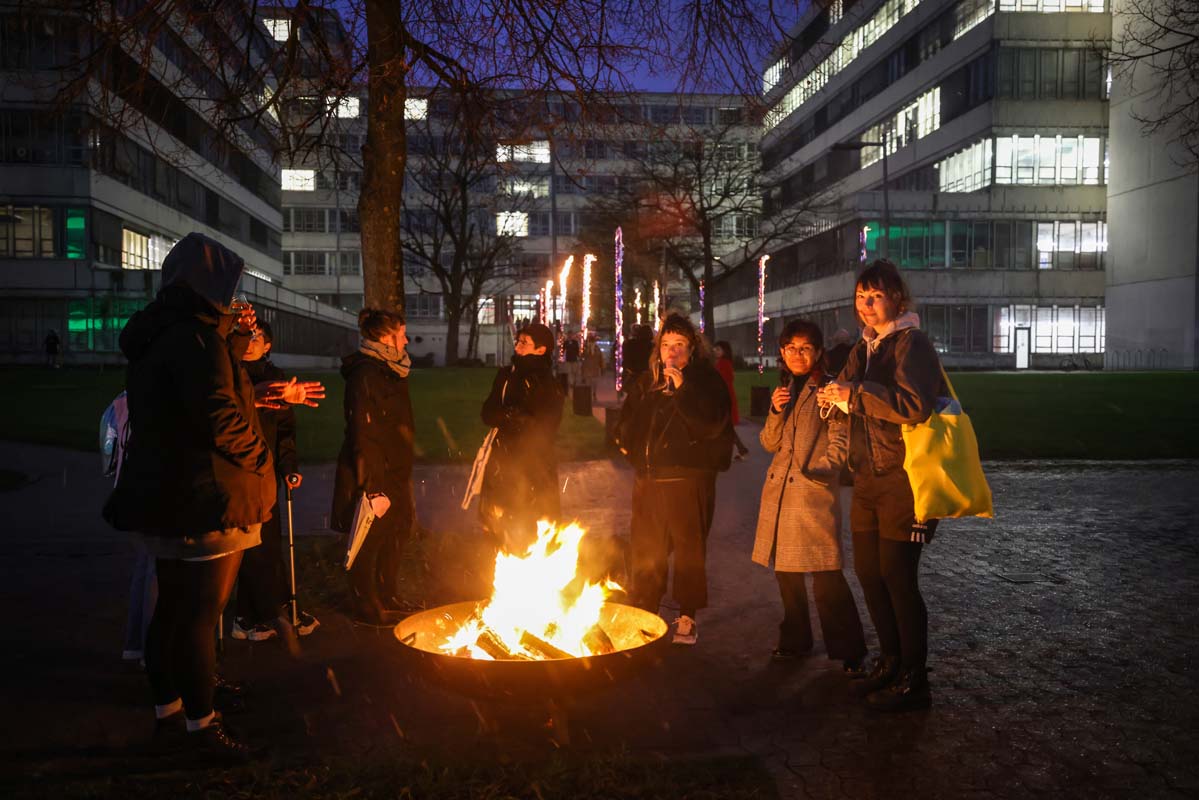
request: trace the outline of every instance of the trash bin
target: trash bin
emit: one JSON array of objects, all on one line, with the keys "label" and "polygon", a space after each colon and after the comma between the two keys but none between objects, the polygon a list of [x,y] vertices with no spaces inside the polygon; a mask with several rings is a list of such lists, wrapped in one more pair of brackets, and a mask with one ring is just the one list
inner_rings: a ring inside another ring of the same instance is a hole
[{"label": "trash bin", "polygon": [[587,417],[592,416],[592,387],[588,385],[575,385],[573,389],[572,401],[574,414],[578,416],[583,416]]},{"label": "trash bin", "polygon": [[765,417],[769,413],[771,402],[772,387],[767,386],[752,386],[750,394],[750,416],[757,417]]}]

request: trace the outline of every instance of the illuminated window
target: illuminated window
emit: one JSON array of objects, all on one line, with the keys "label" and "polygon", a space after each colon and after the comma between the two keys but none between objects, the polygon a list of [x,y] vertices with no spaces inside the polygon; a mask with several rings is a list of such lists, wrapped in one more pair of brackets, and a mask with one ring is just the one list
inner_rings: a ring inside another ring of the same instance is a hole
[{"label": "illuminated window", "polygon": [[514,178],[507,182],[506,187],[508,194],[512,196],[525,196],[533,198],[543,198],[549,196],[549,181],[548,176],[528,176],[530,177]]},{"label": "illuminated window", "polygon": [[529,236],[529,215],[525,212],[497,212],[496,221],[497,235],[502,236],[525,237]]},{"label": "illuminated window", "polygon": [[142,270],[151,268],[150,263],[150,237],[135,232],[128,229],[122,229],[122,251],[121,268],[126,269],[135,269]]},{"label": "illuminated window", "polygon": [[971,192],[985,187],[991,183],[991,140],[985,139],[941,161],[937,164],[940,192]]},{"label": "illuminated window", "polygon": [[428,100],[424,98],[409,98],[405,100],[404,115],[407,120],[423,120],[427,118],[428,110]]},{"label": "illuminated window", "polygon": [[768,93],[778,84],[782,77],[788,66],[788,59],[784,57],[768,67],[763,76],[763,94]]},{"label": "illuminated window", "polygon": [[315,170],[282,169],[282,189],[290,191],[314,191],[315,187]]},{"label": "illuminated window", "polygon": [[843,0],[832,0],[828,9],[830,26],[834,25],[842,19],[844,15],[843,4]]},{"label": "illuminated window", "polygon": [[290,21],[287,19],[263,19],[268,32],[275,41],[284,42],[288,40],[290,32]]},{"label": "illuminated window", "polygon": [[[958,39],[970,30],[991,16],[994,12],[995,0],[962,0],[954,7],[954,40]],[[1055,0],[1046,0],[1047,3]]]},{"label": "illuminated window", "polygon": [[520,144],[501,144],[497,146],[497,161],[504,162],[514,161],[518,162],[549,163],[551,159],[550,142],[543,140],[539,140]]},{"label": "illuminated window", "polygon": [[1038,185],[1097,185],[1101,183],[1101,141],[1099,137],[1073,137],[1032,135],[1028,136],[1013,135],[996,139],[995,180],[998,184]]},{"label": "illuminated window", "polygon": [[356,97],[347,97],[343,98],[339,101],[335,98],[328,98],[329,105],[334,109],[336,118],[358,118],[360,111],[360,100]]},{"label": "illuminated window", "polygon": [[1060,13],[1064,12],[1077,13],[1081,12],[1090,13],[1103,13],[1105,9],[1105,0],[998,0],[999,12],[1008,12]]},{"label": "illuminated window", "polygon": [[34,258],[45,257],[55,257],[58,252],[53,208],[8,206],[0,205],[0,257]]},{"label": "illuminated window", "polygon": [[65,233],[66,255],[67,259],[85,259],[87,254],[87,213],[85,208],[68,208],[66,212]]}]

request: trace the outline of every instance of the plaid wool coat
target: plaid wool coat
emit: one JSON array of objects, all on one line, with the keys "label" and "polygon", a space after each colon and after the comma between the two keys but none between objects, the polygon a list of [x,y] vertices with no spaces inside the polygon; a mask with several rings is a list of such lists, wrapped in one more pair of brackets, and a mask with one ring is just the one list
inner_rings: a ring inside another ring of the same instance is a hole
[{"label": "plaid wool coat", "polygon": [[770,410],[760,435],[761,446],[774,454],[763,486],[752,560],[781,572],[807,572],[840,570],[843,563],[839,534],[841,517],[838,478],[847,456],[848,420],[837,411],[829,421],[821,419],[816,401],[817,381],[809,378],[794,395],[790,404],[780,414]]}]

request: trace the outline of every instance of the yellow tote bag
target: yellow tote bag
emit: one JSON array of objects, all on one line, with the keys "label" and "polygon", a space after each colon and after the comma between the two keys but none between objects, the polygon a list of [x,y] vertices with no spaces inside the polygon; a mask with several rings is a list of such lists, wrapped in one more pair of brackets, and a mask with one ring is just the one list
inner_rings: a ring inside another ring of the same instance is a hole
[{"label": "yellow tote bag", "polygon": [[918,521],[971,516],[993,518],[992,495],[981,466],[976,435],[969,418],[964,412],[952,385],[942,368],[942,372],[951,397],[938,399],[937,407],[926,422],[914,425],[901,425],[906,451],[904,466],[911,484],[915,503],[915,515]]}]

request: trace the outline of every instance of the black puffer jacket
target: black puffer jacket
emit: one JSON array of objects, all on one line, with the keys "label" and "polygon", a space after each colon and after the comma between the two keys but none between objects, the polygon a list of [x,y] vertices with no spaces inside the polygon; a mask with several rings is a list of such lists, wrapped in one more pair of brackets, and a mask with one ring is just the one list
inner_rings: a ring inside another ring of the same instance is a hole
[{"label": "black puffer jacket", "polygon": [[408,501],[414,458],[414,422],[407,379],[400,376],[381,360],[356,352],[343,358],[341,372],[346,381],[344,405],[346,428],[344,443],[339,455],[335,478],[332,512],[332,528],[345,532],[351,528],[359,496],[385,493],[393,505]]},{"label": "black puffer jacket", "polygon": [[853,348],[838,380],[852,384],[849,406],[851,420],[849,448],[851,469],[856,473],[870,469],[874,475],[884,475],[903,467],[906,451],[901,430],[902,424],[918,424],[928,419],[934,409],[937,397],[948,394],[937,353],[927,336],[919,328],[909,327],[890,334],[877,343],[875,351],[867,358],[868,340],[862,339]]},{"label": "black puffer jacket", "polygon": [[276,493],[272,456],[259,428],[250,379],[230,352],[226,339],[234,320],[225,311],[242,270],[241,259],[212,240],[192,233],[176,246],[163,264],[164,286],[156,300],[131,318],[120,336],[120,347],[129,361],[127,382],[130,434],[127,453],[118,484],[104,510],[104,516],[115,528],[177,538],[212,531],[242,528],[269,520]]},{"label": "black puffer jacket", "polygon": [[501,368],[497,373],[490,393],[484,403],[481,415],[484,424],[499,429],[485,471],[481,494],[481,511],[484,519],[492,519],[497,508],[510,515],[521,511],[540,518],[557,519],[561,511],[557,481],[556,438],[561,419],[564,396],[553,374],[549,356],[514,356],[512,366]]},{"label": "black puffer jacket", "polygon": [[651,371],[644,372],[631,388],[620,413],[618,444],[636,471],[664,474],[676,471],[722,471],[728,469],[731,459],[733,435],[729,391],[723,379],[713,366],[705,362],[691,361],[683,370],[684,384],[671,395],[650,389],[655,379]]}]

